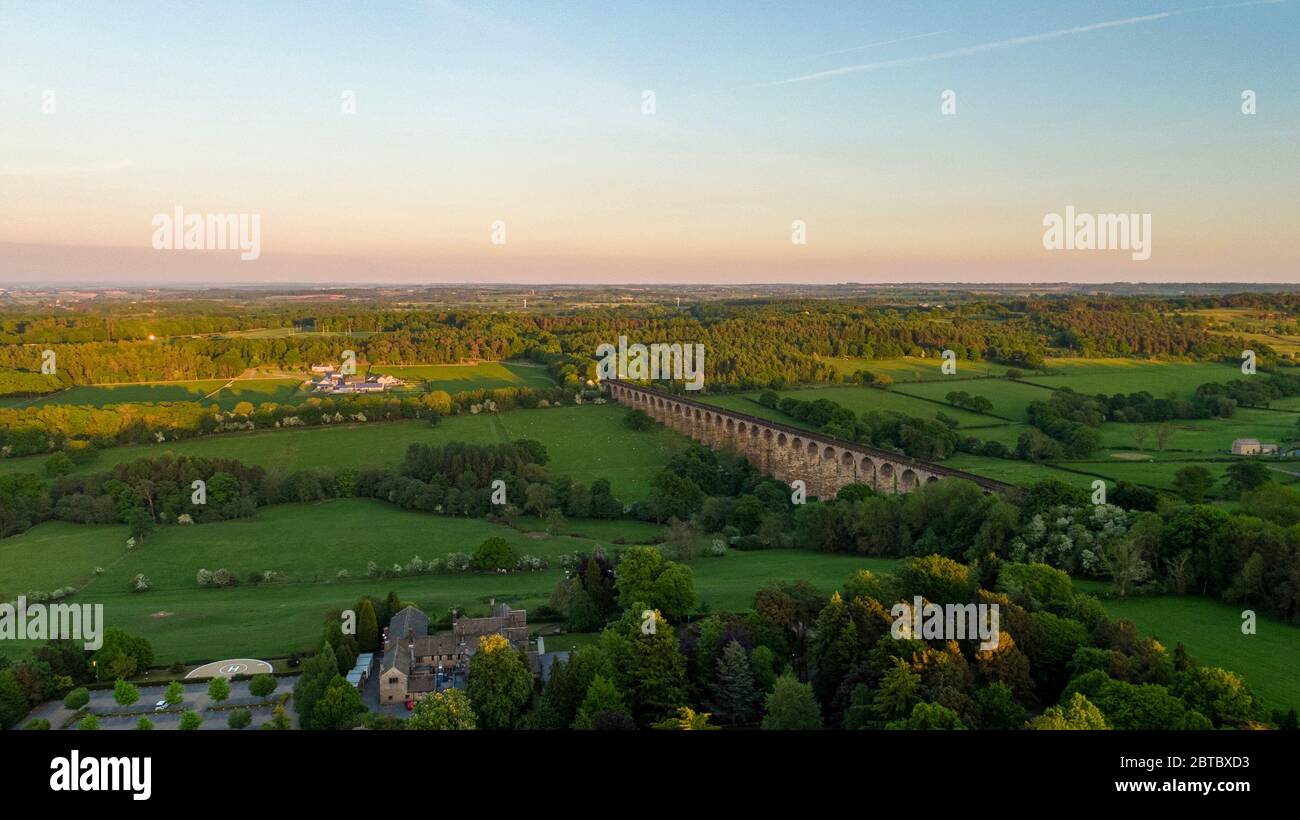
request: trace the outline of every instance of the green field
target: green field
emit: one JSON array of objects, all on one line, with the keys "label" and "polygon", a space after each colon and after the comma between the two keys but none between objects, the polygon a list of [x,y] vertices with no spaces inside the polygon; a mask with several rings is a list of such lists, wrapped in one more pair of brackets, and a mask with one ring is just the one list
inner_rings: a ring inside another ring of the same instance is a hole
[{"label": "green field", "polygon": [[993,362],[958,360],[956,376],[945,376],[940,369],[943,360],[936,358],[909,357],[884,359],[869,359],[849,357],[840,358],[822,357],[821,361],[831,366],[842,376],[852,376],[855,372],[864,370],[876,374],[888,375],[896,382],[940,381],[983,376],[999,376],[1006,372],[1008,366]]},{"label": "green field", "polygon": [[[362,577],[368,560],[383,566],[405,562],[417,554],[427,560],[455,551],[470,552],[488,536],[506,537],[518,553],[549,556],[591,550],[596,543],[615,550],[612,535],[633,543],[660,535],[662,528],[640,522],[567,521],[571,531],[600,533],[596,539],[522,532],[478,519],[460,519],[404,511],[373,500],[351,499],[312,505],[288,505],[264,508],[252,519],[183,527],[163,527],[130,553],[125,548],[125,528],[48,522],[3,543],[5,559],[25,553],[19,572],[6,575],[0,600],[29,589],[83,583],[98,564],[107,570],[76,595],[76,602],[104,604],[107,622],[150,639],[161,663],[245,655],[270,656],[308,648],[320,633],[324,612],[352,605],[361,594],[385,594],[390,589],[434,614],[454,605],[472,612],[484,610],[490,597],[533,609],[547,601],[562,572],[557,566],[535,573],[432,575],[390,579]],[[892,560],[793,551],[731,552],[725,557],[694,560],[698,597],[715,610],[746,610],[759,586],[783,578],[806,578],[828,594],[859,568],[888,569]],[[198,568],[236,571],[242,585],[226,589],[202,589],[194,579]],[[285,575],[284,581],[252,586],[242,582],[247,572],[272,569]],[[131,577],[143,572],[153,584],[147,593],[127,592]],[[0,653],[15,654],[26,648],[17,642],[0,647]],[[339,569],[351,570],[352,579],[334,580]]]},{"label": "green field", "polygon": [[[859,386],[834,386],[796,389],[778,391],[778,396],[810,401],[825,398],[860,414],[869,411],[889,411],[931,419],[939,412],[957,420],[963,428],[970,426],[984,426],[1001,423],[998,419],[956,408],[949,405],[917,398],[893,391]],[[756,401],[758,393],[706,395],[699,399],[713,405],[800,427],[799,423],[777,410],[763,406]]]},{"label": "green field", "polygon": [[302,380],[286,379],[248,379],[244,380],[201,380],[110,385],[90,385],[75,387],[34,400],[21,403],[26,407],[40,407],[50,405],[69,405],[102,407],[131,403],[198,402],[206,406],[215,404],[228,411],[243,400],[256,404],[266,402],[295,403],[308,397],[298,389]]},{"label": "green field", "polygon": [[[0,582],[0,600],[31,589],[47,589],[92,578],[94,566],[105,566],[107,571],[87,588],[87,595],[124,594],[136,572],[148,574],[155,592],[198,590],[194,577],[198,569],[228,568],[242,579],[250,572],[272,570],[290,584],[332,582],[341,569],[361,578],[371,560],[386,569],[419,555],[423,559],[441,558],[452,552],[471,552],[488,537],[504,537],[519,555],[530,554],[553,559],[562,554],[590,550],[596,543],[611,548],[614,536],[634,543],[662,535],[662,527],[635,522],[569,522],[567,527],[613,537],[595,539],[521,531],[475,518],[443,517],[403,510],[373,499],[339,499],[324,503],[264,507],[252,518],[203,525],[162,527],[132,551],[127,552],[125,526],[85,526],[49,521],[23,534],[0,541],[7,570]],[[54,577],[69,572],[73,577]]]},{"label": "green field", "polygon": [[1031,384],[1003,379],[980,379],[948,382],[939,381],[897,385],[889,392],[947,403],[946,395],[951,392],[961,391],[988,399],[994,405],[990,415],[1022,423],[1027,419],[1027,407],[1033,401],[1047,401],[1052,393],[1048,390]]},{"label": "green field", "polygon": [[[688,440],[662,426],[632,434],[622,424],[624,409],[613,403],[447,417],[434,426],[420,420],[216,435],[157,445],[136,445],[105,450],[96,462],[79,467],[79,472],[97,472],[116,464],[167,454],[230,458],[282,472],[311,468],[339,469],[344,467],[397,466],[411,442],[439,444],[455,441],[493,443],[532,437],[546,444],[550,460],[546,468],[553,474],[568,475],[585,484],[602,477],[609,479],[616,497],[626,501],[638,500],[648,491],[650,482],[669,457],[685,447]],[[44,456],[0,461],[0,472],[42,472]]]},{"label": "green field", "polygon": [[421,386],[430,391],[445,391],[451,394],[475,390],[520,387],[548,388],[556,385],[544,367],[531,363],[507,361],[503,362],[483,362],[461,365],[422,365],[416,366],[374,365],[369,368],[369,375],[385,374],[394,376],[416,386]]},{"label": "green field", "polygon": [[1067,386],[1085,395],[1125,393],[1145,391],[1160,398],[1171,392],[1185,398],[1191,396],[1198,385],[1209,382],[1224,382],[1243,377],[1238,366],[1218,363],[1145,360],[1139,359],[1048,359],[1047,364],[1049,375],[1025,374],[1023,381],[1055,388]]},{"label": "green field", "polygon": [[[80,603],[103,603],[107,622],[150,639],[160,663],[238,656],[276,656],[308,648],[319,635],[325,611],[350,606],[362,594],[384,595],[391,589],[435,615],[453,606],[472,613],[482,612],[491,598],[534,610],[546,602],[562,573],[557,566],[539,573],[433,575],[388,579],[363,577],[367,560],[386,567],[418,555],[427,560],[455,551],[470,552],[487,537],[505,537],[518,553],[549,556],[589,550],[597,543],[614,550],[616,538],[632,544],[662,535],[660,526],[630,521],[570,521],[565,529],[588,537],[525,532],[477,519],[461,519],[410,512],[371,500],[349,499],[311,505],[287,505],[264,508],[252,519],[186,527],[163,527],[132,552],[125,550],[125,527],[45,523],[22,535],[0,541],[0,561],[8,571],[0,581],[0,600],[30,589],[90,583],[73,598]],[[1262,616],[1257,636],[1240,635],[1240,609],[1207,598],[1162,596],[1101,600],[1111,617],[1132,619],[1142,633],[1154,636],[1171,648],[1181,640],[1198,660],[1238,671],[1272,707],[1300,703],[1300,681],[1293,672],[1300,655],[1300,629]],[[748,611],[756,590],[776,580],[807,580],[824,593],[840,588],[857,568],[889,573],[897,560],[788,550],[744,552],[732,550],[723,558],[701,557],[691,562],[699,602],[712,611]],[[200,589],[194,577],[198,568],[235,570],[242,585],[228,589]],[[251,586],[242,581],[249,571],[280,571],[286,580]],[[591,641],[590,635],[548,637],[548,649],[565,649]],[[128,593],[127,585],[136,572],[149,576],[154,588],[148,593]],[[1096,581],[1079,581],[1081,591],[1104,592],[1109,585]],[[8,641],[0,653],[14,657],[29,647]],[[340,568],[352,572],[349,580],[335,580]],[[105,575],[94,579],[93,567],[105,566]]]},{"label": "green field", "polygon": [[[1132,620],[1142,634],[1155,637],[1171,651],[1181,641],[1199,663],[1224,667],[1243,675],[1254,692],[1272,708],[1300,707],[1300,677],[1296,673],[1300,666],[1300,629],[1259,613],[1256,635],[1242,635],[1241,607],[1198,596],[1139,596],[1126,599],[1103,598],[1102,603],[1109,616]],[[1108,588],[1100,582],[1075,582],[1077,588],[1091,592]]]}]

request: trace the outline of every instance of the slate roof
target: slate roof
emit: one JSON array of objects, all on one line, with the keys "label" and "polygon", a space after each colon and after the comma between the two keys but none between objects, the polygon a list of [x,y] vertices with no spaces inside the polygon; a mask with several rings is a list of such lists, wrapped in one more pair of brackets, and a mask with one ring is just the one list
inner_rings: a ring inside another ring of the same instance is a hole
[{"label": "slate roof", "polygon": [[428,617],[421,611],[413,606],[408,606],[391,617],[388,634],[389,641],[411,639],[423,637],[428,634]]}]

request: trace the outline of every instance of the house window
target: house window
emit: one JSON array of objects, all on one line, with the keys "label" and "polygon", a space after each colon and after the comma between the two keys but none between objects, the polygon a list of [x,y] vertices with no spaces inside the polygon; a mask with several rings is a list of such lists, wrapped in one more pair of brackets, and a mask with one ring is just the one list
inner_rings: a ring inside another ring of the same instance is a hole
[{"label": "house window", "polygon": [[390,677],[388,681],[391,684],[397,684],[399,680],[397,677]]}]

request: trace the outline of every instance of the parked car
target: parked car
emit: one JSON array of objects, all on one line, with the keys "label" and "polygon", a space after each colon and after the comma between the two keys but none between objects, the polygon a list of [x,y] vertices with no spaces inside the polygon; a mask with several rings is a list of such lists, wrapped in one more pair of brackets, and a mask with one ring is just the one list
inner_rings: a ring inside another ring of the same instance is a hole
[{"label": "parked car", "polygon": [[170,704],[165,700],[161,700],[156,703],[154,708],[155,712],[159,712],[166,711],[170,708]]}]

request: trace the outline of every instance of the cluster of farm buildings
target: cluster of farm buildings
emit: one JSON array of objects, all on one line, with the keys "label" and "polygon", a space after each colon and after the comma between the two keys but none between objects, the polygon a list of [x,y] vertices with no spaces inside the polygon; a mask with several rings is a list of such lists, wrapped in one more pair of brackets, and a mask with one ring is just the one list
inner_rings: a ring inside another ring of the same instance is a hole
[{"label": "cluster of farm buildings", "polygon": [[367,377],[344,373],[338,366],[329,364],[312,365],[314,377],[311,382],[313,392],[336,394],[381,393],[389,389],[403,385],[403,381],[391,375],[383,375]]},{"label": "cluster of farm buildings", "polygon": [[[492,601],[488,616],[478,618],[456,617],[451,631],[430,634],[428,616],[413,605],[404,608],[392,617],[383,639],[383,652],[379,667],[379,703],[410,705],[416,700],[431,693],[464,686],[470,657],[478,650],[480,638],[500,634],[515,649],[523,653],[530,668],[536,676],[545,679],[553,662],[568,656],[567,652],[545,652],[544,638],[538,637],[535,645],[530,639],[526,611]],[[360,684],[365,681],[359,676],[351,682]]]}]

